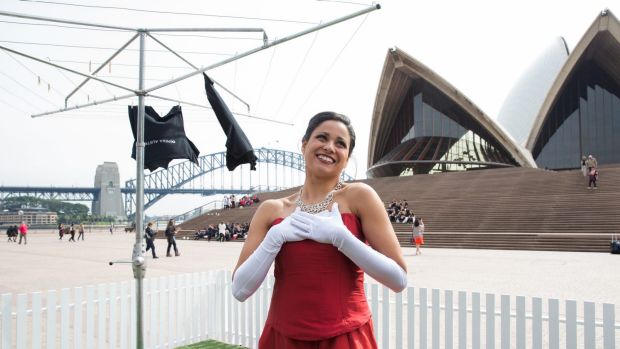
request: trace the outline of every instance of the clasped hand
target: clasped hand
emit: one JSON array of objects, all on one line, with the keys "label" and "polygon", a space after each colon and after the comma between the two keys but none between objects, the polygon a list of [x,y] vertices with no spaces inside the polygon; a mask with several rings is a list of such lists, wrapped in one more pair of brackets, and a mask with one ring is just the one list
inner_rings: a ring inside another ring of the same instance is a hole
[{"label": "clasped hand", "polygon": [[330,244],[340,248],[344,240],[350,233],[344,224],[338,208],[338,204],[334,203],[331,211],[326,211],[322,212],[317,215],[313,215],[306,212],[303,212],[298,209],[290,216],[291,220],[291,225],[307,234],[306,238],[322,243]]}]

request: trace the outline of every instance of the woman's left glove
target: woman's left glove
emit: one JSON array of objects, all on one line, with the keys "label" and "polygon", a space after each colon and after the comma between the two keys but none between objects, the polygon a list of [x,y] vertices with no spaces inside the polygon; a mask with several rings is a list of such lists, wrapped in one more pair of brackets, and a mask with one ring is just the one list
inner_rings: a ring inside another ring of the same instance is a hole
[{"label": "woman's left glove", "polygon": [[366,273],[376,280],[390,288],[396,292],[402,291],[407,285],[407,276],[405,271],[392,259],[382,254],[358,239],[352,234],[344,224],[338,208],[338,203],[334,203],[331,211],[326,211],[313,215],[297,210],[290,216],[291,220],[291,225],[308,234],[308,239],[323,243],[330,244],[334,246],[356,264]]},{"label": "woman's left glove", "polygon": [[331,211],[324,211],[316,215],[303,212],[298,208],[291,216],[291,224],[300,230],[309,234],[307,238],[322,243],[330,244],[340,249],[346,238],[353,237],[351,233],[344,224],[338,208],[338,203],[334,203]]}]

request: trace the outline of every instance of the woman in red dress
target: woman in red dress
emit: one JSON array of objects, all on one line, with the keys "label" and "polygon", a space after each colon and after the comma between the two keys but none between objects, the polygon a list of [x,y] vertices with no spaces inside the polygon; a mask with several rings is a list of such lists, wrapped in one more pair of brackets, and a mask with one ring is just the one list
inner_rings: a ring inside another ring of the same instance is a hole
[{"label": "woman in red dress", "polygon": [[347,116],[331,112],[322,112],[312,118],[302,139],[302,151],[306,164],[306,176],[304,184],[298,193],[279,199],[265,201],[258,208],[253,218],[233,276],[232,293],[238,300],[243,301],[253,294],[261,284],[275,259],[275,283],[268,317],[259,342],[259,348],[270,349],[297,348],[377,348],[372,327],[371,315],[364,292],[364,273],[399,293],[407,286],[406,265],[397,239],[380,198],[371,187],[363,183],[344,184],[339,180],[355,145],[355,134]]}]

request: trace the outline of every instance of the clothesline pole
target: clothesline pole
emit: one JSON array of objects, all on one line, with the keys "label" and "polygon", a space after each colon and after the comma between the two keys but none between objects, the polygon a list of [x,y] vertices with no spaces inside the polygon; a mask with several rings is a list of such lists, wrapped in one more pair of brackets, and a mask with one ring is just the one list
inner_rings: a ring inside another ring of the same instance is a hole
[{"label": "clothesline pole", "polygon": [[144,85],[145,35],[145,31],[139,31],[140,45],[139,63],[138,100],[138,117],[136,141],[136,207],[135,218],[136,228],[135,232],[136,236],[132,257],[132,264],[134,276],[136,280],[136,349],[143,349],[144,345],[143,334],[143,281],[146,270],[146,262],[144,256],[143,238],[144,208],[144,154],[145,142],[144,144],[145,95],[143,91]]}]

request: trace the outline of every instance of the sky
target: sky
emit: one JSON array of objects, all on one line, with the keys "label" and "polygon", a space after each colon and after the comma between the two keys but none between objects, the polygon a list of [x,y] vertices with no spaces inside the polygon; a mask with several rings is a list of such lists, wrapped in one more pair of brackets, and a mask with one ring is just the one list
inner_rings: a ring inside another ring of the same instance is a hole
[{"label": "sky", "polygon": [[[381,9],[293,40],[208,71],[210,76],[240,97],[250,108],[220,89],[220,93],[237,116],[237,120],[254,146],[300,151],[300,141],[310,116],[328,109],[351,117],[357,136],[357,145],[346,172],[365,177],[368,140],[375,97],[384,61],[389,48],[396,46],[423,63],[457,88],[491,118],[495,118],[511,88],[532,62],[556,37],[563,36],[571,51],[602,9],[618,10],[608,1],[559,1],[555,0],[489,1],[388,1],[380,2]],[[130,157],[133,138],[127,114],[127,105],[137,105],[137,97],[36,118],[30,115],[63,109],[65,99],[83,78],[0,49],[0,106],[3,110],[0,140],[0,186],[92,186],[97,165],[109,160],[118,164],[122,183],[136,176],[136,162]],[[372,3],[347,1],[188,1],[82,1],[70,0],[30,1],[2,0],[0,11],[131,28],[262,28],[270,42],[367,8]],[[87,74],[95,70],[133,36],[132,32],[37,21],[0,15],[0,45]],[[260,46],[264,40],[262,34],[254,32],[227,33],[215,32],[166,33],[154,32],[153,36],[197,67],[205,67]],[[225,137],[211,110],[187,104],[207,105],[202,77],[198,75],[152,93],[182,102],[186,133],[203,155],[225,150]],[[194,68],[168,52],[153,39],[146,38],[145,88],[151,87],[191,72]],[[138,41],[134,41],[97,74],[101,78],[132,89],[138,88]],[[79,105],[126,95],[127,91],[91,80],[69,99],[68,105]],[[199,205],[195,201],[178,198],[154,206],[147,214],[179,213]],[[161,116],[178,102],[147,98],[146,104],[154,107]],[[179,201],[190,201],[183,207]]]}]

